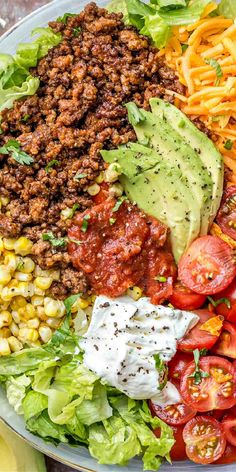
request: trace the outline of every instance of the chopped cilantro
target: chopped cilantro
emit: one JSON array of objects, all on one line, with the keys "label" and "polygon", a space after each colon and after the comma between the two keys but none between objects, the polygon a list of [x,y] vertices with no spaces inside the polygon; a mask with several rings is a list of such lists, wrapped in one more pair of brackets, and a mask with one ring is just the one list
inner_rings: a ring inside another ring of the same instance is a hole
[{"label": "chopped cilantro", "polygon": [[122,198],[118,199],[116,203],[112,209],[112,212],[117,212],[124,201],[127,200],[127,197],[120,197]]},{"label": "chopped cilantro", "polygon": [[210,303],[215,307],[217,307],[219,304],[224,303],[227,307],[229,310],[231,307],[231,303],[229,299],[227,298],[221,298],[217,300],[215,300],[211,297],[209,296],[207,297]]},{"label": "chopped cilantro", "polygon": [[216,86],[218,86],[221,78],[223,77],[223,72],[221,67],[219,63],[216,59],[212,58],[206,58],[205,61],[205,63],[210,65],[211,67],[215,69],[217,79],[215,83]]},{"label": "chopped cilantro", "polygon": [[45,172],[48,173],[52,170],[52,167],[57,166],[59,163],[59,161],[55,159],[50,161],[49,161],[47,165],[45,167]]},{"label": "chopped cilantro", "polygon": [[30,117],[30,115],[29,114],[25,114],[21,120],[23,122],[27,122]]},{"label": "chopped cilantro", "polygon": [[109,218],[109,224],[112,225],[116,222],[116,219],[114,218]]},{"label": "chopped cilantro", "polygon": [[224,144],[224,148],[227,150],[231,150],[233,146],[233,141],[230,139],[228,139]]},{"label": "chopped cilantro", "polygon": [[67,239],[62,237],[60,238],[56,238],[52,232],[47,232],[49,233],[43,233],[42,236],[43,241],[49,241],[52,246],[55,247],[62,247],[66,245],[67,241]]},{"label": "chopped cilantro", "polygon": [[76,211],[76,210],[80,208],[80,205],[76,203],[71,207],[73,208],[70,208],[68,207],[61,211],[61,214],[64,219],[71,219],[74,215]]},{"label": "chopped cilantro", "polygon": [[81,225],[81,230],[85,233],[87,231],[88,225],[88,220],[90,219],[90,215],[85,215],[83,219],[82,226]]},{"label": "chopped cilantro", "polygon": [[83,173],[78,173],[74,176],[74,180],[79,181],[79,180],[87,177],[87,174]]},{"label": "chopped cilantro", "polygon": [[17,264],[16,269],[18,271],[20,271],[24,269],[24,264],[25,266],[24,259],[20,257]]},{"label": "chopped cilantro", "polygon": [[79,294],[75,294],[68,297],[64,300],[64,303],[66,310],[68,316],[69,314],[70,316],[72,307],[77,300],[82,294],[83,293],[77,293]]},{"label": "chopped cilantro", "polygon": [[75,27],[73,30],[73,36],[76,37],[77,37],[80,32],[81,32],[81,28],[79,27]]},{"label": "chopped cilantro", "polygon": [[10,154],[13,159],[17,162],[22,165],[29,165],[33,163],[34,162],[34,158],[26,153],[20,149],[20,144],[17,140],[13,139],[10,139],[4,146],[0,147],[0,153],[5,155]]},{"label": "chopped cilantro", "polygon": [[189,44],[182,44],[181,47],[183,53],[187,50],[189,46],[187,45]]},{"label": "chopped cilantro", "polygon": [[154,281],[155,280],[159,282],[162,282],[163,283],[167,281],[167,278],[163,276],[157,275],[159,276],[154,277]]},{"label": "chopped cilantro", "polygon": [[[189,378],[193,378],[194,380],[194,384],[199,385],[204,377],[205,378],[206,378],[210,376],[207,372],[202,371],[199,366],[200,357],[203,355],[205,354],[205,350],[203,350],[199,351],[199,349],[195,349],[193,352],[195,365],[195,370],[192,375],[189,376]],[[204,354],[203,353],[204,351]]]},{"label": "chopped cilantro", "polygon": [[72,242],[78,245],[79,246],[84,243],[83,242],[83,241],[72,238],[71,239],[70,237],[69,242]]},{"label": "chopped cilantro", "polygon": [[68,17],[69,18],[77,16],[77,14],[69,13],[65,13],[63,16],[59,17],[58,17],[56,21],[59,22],[64,23],[62,24],[67,24]]}]

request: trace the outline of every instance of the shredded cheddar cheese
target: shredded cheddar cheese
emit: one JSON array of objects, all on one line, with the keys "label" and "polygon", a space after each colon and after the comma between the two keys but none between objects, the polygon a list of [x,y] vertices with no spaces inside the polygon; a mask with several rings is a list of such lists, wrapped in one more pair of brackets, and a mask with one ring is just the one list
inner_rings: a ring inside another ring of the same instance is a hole
[{"label": "shredded cheddar cheese", "polygon": [[[173,35],[167,46],[159,52],[160,56],[164,57],[169,66],[175,70],[181,83],[187,87],[186,96],[169,91],[166,93],[175,97],[175,105],[191,118],[199,118],[212,133],[213,138],[224,158],[224,162],[229,171],[229,177],[230,183],[236,183],[236,23],[221,16],[209,16],[217,7],[216,3],[212,2],[205,9],[201,19],[194,24],[173,28]],[[228,139],[232,142],[231,150],[224,146]]]}]

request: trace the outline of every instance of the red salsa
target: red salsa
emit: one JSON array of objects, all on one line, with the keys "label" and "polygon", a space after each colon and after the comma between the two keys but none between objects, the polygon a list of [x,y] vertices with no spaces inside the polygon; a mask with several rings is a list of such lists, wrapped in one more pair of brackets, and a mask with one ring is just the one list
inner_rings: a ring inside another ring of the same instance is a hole
[{"label": "red salsa", "polygon": [[144,289],[146,295],[150,296],[154,303],[160,303],[171,295],[173,279],[176,275],[176,269],[172,254],[167,243],[167,228],[157,220],[147,216],[134,205],[126,201],[118,202],[112,199],[104,201],[74,218],[73,224],[68,233],[69,239],[68,249],[74,266],[85,273],[95,293],[115,297],[122,295],[131,286],[138,285]]}]

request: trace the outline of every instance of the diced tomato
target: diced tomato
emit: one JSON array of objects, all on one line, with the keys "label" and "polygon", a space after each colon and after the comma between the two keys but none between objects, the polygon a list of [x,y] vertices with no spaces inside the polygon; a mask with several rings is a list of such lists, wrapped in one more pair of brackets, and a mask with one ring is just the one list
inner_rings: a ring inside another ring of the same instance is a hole
[{"label": "diced tomato", "polygon": [[213,463],[215,464],[228,464],[236,462],[236,447],[231,445],[232,444],[227,443],[226,446],[226,448],[224,454],[218,460]]},{"label": "diced tomato", "polygon": [[198,315],[200,319],[197,325],[192,329],[189,332],[178,344],[178,349],[185,352],[188,351],[192,351],[196,349],[200,350],[205,348],[207,349],[211,349],[213,345],[217,342],[218,336],[214,335],[209,332],[205,330],[201,330],[202,325],[216,316],[205,309],[201,310],[193,310]]},{"label": "diced tomato", "polygon": [[227,321],[225,321],[223,325],[223,329],[220,336],[218,342],[213,346],[212,350],[215,354],[224,356],[236,359],[236,326],[231,323]]},{"label": "diced tomato", "polygon": [[183,284],[192,290],[200,294],[207,295],[211,295],[219,292],[226,288],[233,280],[236,274],[236,266],[233,255],[233,251],[229,245],[219,238],[208,235],[197,239],[193,242],[186,252],[181,258],[179,262],[179,278]]},{"label": "diced tomato", "polygon": [[109,185],[107,183],[103,182],[104,183],[100,184],[100,190],[98,194],[93,197],[93,200],[96,205],[97,205],[106,201],[109,196]]},{"label": "diced tomato", "polygon": [[188,458],[194,462],[201,464],[208,464],[214,462],[222,456],[226,447],[226,440],[224,431],[221,424],[216,420],[207,416],[196,416],[185,425],[183,432],[183,436],[186,446],[186,451]]},{"label": "diced tomato", "polygon": [[234,366],[228,360],[215,356],[208,356],[200,358],[199,367],[201,374],[200,379],[195,377],[196,367],[195,362],[193,362],[186,367],[180,381],[180,389],[182,397],[185,403],[195,410],[202,412],[206,412],[215,409],[227,409],[236,405],[236,387]]},{"label": "diced tomato", "polygon": [[[185,443],[183,439],[183,430],[184,426],[182,425],[178,425],[180,426],[171,426],[174,435],[175,443],[170,452],[170,456],[172,461],[181,461],[187,459],[187,457],[185,447]],[[154,429],[154,433],[159,439],[160,435],[160,429],[156,429],[155,431]]]},{"label": "diced tomato", "polygon": [[198,294],[181,284],[182,283],[178,281],[174,284],[173,288],[173,292],[170,298],[169,299],[170,303],[176,308],[183,310],[193,310],[201,307],[204,303],[206,299],[205,295]]},{"label": "diced tomato", "polygon": [[234,279],[234,281],[223,291],[214,296],[214,300],[216,301],[222,299],[222,303],[218,304],[216,308],[216,312],[219,314],[224,316],[226,320],[227,320],[235,324],[236,324],[236,279]]},{"label": "diced tomato", "polygon": [[170,362],[168,364],[168,374],[170,379],[175,381],[179,381],[181,377],[182,373],[184,369],[188,364],[192,362],[193,358],[192,354],[187,353],[178,351],[177,352]]},{"label": "diced tomato", "polygon": [[217,224],[219,225],[222,231],[236,241],[236,185],[232,185],[225,190],[222,201],[221,206],[216,219]]},{"label": "diced tomato", "polygon": [[156,405],[151,399],[149,402],[149,407],[151,411],[154,416],[158,416],[160,418],[166,423],[174,426],[184,424],[196,415],[196,410],[195,410],[188,406],[183,403],[174,404],[163,407]]},{"label": "diced tomato", "polygon": [[229,443],[234,446],[236,446],[236,415],[230,414],[226,414],[223,419],[222,421],[222,425],[225,432],[226,438]]}]

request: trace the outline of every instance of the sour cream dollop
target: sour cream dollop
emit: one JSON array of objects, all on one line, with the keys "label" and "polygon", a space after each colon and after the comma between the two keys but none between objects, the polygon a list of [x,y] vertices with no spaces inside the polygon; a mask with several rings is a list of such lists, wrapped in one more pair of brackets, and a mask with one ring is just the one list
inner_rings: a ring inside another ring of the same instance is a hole
[{"label": "sour cream dollop", "polygon": [[105,382],[121,391],[131,398],[138,400],[145,399],[151,399],[162,406],[179,402],[180,398],[177,390],[169,381],[162,391],[160,385],[162,380],[160,372],[157,370],[154,355],[159,354],[161,360],[169,362],[177,351],[177,342],[197,323],[199,318],[196,314],[150,303],[149,298],[142,298],[136,301],[127,296],[112,299],[100,295],[96,300],[89,329],[80,342],[80,346],[84,351],[84,364]]}]

